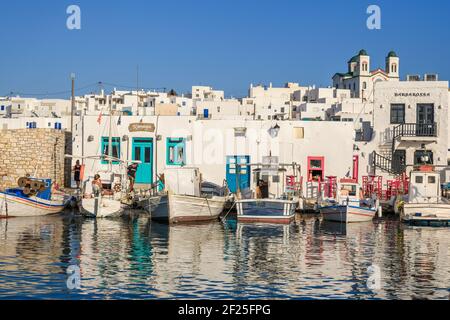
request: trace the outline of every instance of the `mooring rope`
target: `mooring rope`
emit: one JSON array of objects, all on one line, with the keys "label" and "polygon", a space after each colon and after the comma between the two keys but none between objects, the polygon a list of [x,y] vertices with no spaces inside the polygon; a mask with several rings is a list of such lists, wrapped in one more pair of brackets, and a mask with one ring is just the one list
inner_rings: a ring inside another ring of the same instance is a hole
[{"label": "mooring rope", "polygon": [[221,220],[223,223],[226,219],[226,218],[236,204],[236,201],[235,201],[226,214],[226,215],[221,218]]}]

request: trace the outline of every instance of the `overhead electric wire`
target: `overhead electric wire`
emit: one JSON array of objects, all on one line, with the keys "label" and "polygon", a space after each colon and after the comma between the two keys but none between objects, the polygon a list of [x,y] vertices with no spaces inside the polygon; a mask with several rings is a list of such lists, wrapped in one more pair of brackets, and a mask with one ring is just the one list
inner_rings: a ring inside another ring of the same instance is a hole
[{"label": "overhead electric wire", "polygon": [[[132,89],[136,90],[137,87],[136,86],[124,85],[116,84],[108,82],[102,82],[100,83],[105,85],[119,88]],[[139,89],[142,89],[152,91],[150,90],[156,91],[161,89],[165,91],[168,89],[165,87],[155,88],[143,87],[139,87]]]},{"label": "overhead electric wire", "polygon": [[[50,96],[66,94],[71,94],[71,90],[68,90],[64,91],[55,92],[37,93],[28,93],[17,91],[12,91],[7,95],[5,96],[12,95],[34,96]],[[79,91],[82,90],[99,85],[97,81],[96,83],[90,84],[80,87],[76,88],[75,91]]]},{"label": "overhead electric wire", "polygon": [[[2,96],[6,97],[16,95],[23,96],[36,96],[40,97],[49,96],[54,96],[67,94],[71,94],[71,90],[63,90],[65,91],[51,92],[31,93],[27,92],[17,91],[11,91]],[[123,85],[107,82],[97,81],[99,82],[92,83],[81,87],[75,88],[75,93],[85,89],[95,87],[106,85],[107,86],[119,88],[137,90],[136,86]],[[139,89],[153,91],[163,90],[163,93],[167,91],[167,87],[153,88],[143,87],[139,87]]]}]

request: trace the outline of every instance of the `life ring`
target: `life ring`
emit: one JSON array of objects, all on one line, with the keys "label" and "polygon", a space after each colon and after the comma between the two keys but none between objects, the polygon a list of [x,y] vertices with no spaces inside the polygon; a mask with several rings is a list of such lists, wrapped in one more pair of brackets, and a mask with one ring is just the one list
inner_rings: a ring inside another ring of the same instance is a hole
[{"label": "life ring", "polygon": [[119,191],[120,193],[122,189],[120,184],[116,183],[118,184],[115,184],[113,190],[114,188],[114,191],[118,193]]},{"label": "life ring", "polygon": [[28,179],[26,177],[23,177],[19,178],[17,183],[20,188],[24,188],[26,186]]},{"label": "life ring", "polygon": [[31,189],[35,190],[39,190],[43,184],[41,181],[35,181],[37,180],[31,182]]}]

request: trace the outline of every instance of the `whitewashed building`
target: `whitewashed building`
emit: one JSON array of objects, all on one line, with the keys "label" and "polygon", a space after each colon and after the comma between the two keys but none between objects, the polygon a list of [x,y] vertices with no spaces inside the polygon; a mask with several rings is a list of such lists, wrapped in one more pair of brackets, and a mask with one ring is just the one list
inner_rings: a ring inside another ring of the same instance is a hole
[{"label": "whitewashed building", "polygon": [[[280,163],[296,163],[301,166],[304,188],[325,179],[327,175],[345,176],[351,173],[354,139],[354,130],[351,124],[336,122],[286,121],[265,121],[237,119],[231,120],[200,120],[195,117],[168,116],[164,117],[152,116],[139,117],[135,116],[121,117],[112,117],[112,155],[126,161],[137,160],[142,162],[139,166],[136,180],[138,184],[148,185],[157,181],[159,175],[167,168],[186,166],[199,168],[204,180],[222,185],[226,180],[232,190],[236,183],[236,171],[232,164],[239,163],[243,165],[242,170],[239,174],[241,190],[253,186],[254,179],[249,164],[254,163],[261,163],[265,156],[278,156]],[[109,136],[109,117],[104,117],[99,125],[97,117],[85,116],[77,120],[73,152],[75,159],[108,154]],[[99,172],[105,182],[111,181],[111,175],[105,174],[109,162],[89,159],[84,159],[87,178]],[[113,164],[114,171],[119,173],[121,167],[117,164]],[[330,147],[331,141],[340,148]]]}]

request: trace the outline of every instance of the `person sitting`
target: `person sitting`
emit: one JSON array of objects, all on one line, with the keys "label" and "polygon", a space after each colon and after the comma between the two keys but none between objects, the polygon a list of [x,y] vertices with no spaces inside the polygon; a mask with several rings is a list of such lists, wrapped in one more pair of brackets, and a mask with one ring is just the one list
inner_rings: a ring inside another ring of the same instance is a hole
[{"label": "person sitting", "polygon": [[97,174],[94,176],[94,180],[92,182],[92,186],[94,197],[96,197],[100,196],[102,189],[102,182],[99,174]]},{"label": "person sitting", "polygon": [[360,188],[359,193],[359,195],[360,201],[364,201],[365,199],[364,193],[362,188]]},{"label": "person sitting", "polygon": [[340,195],[344,197],[348,197],[349,195],[349,190],[344,187],[346,186],[342,186],[341,190],[340,191]]}]

